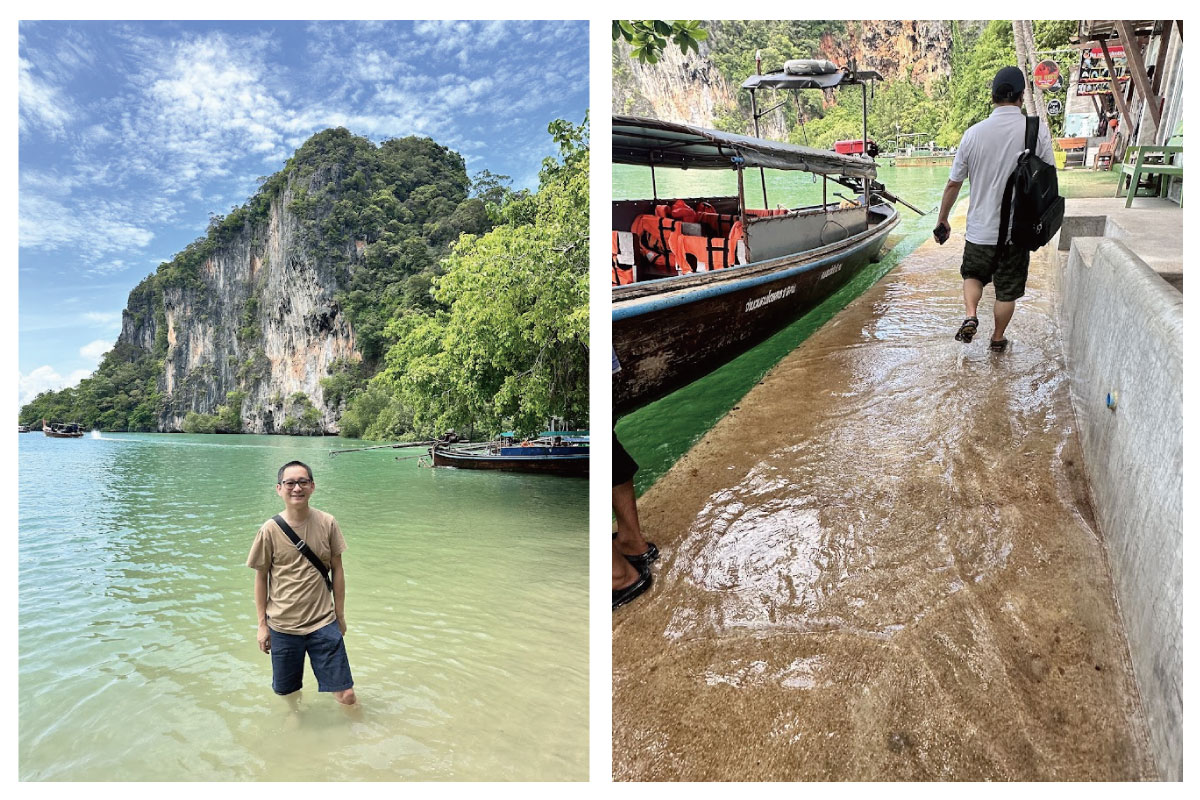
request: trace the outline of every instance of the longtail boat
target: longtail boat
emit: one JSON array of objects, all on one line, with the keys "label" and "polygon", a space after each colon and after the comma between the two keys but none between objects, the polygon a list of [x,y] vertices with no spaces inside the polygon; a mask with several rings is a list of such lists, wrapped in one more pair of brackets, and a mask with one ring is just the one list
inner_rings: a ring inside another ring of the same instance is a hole
[{"label": "longtail boat", "polygon": [[[887,236],[900,222],[892,201],[904,203],[875,181],[877,167],[868,153],[845,154],[647,118],[613,115],[613,163],[646,166],[651,172],[654,199],[613,201],[612,344],[622,369],[613,375],[614,414],[625,413],[695,380],[771,335],[830,296],[878,257]],[[806,172],[822,178],[822,204],[791,209],[770,207],[763,174],[763,208],[754,209],[747,193],[747,169]],[[881,78],[876,72],[840,70],[830,65],[816,74],[775,73],[754,75],[742,85],[751,92],[756,133],[760,116],[755,94],[758,89],[825,89],[848,84],[862,85],[865,142],[867,82]],[[735,170],[738,183],[737,197],[658,198],[655,170],[663,168]],[[830,200],[830,180],[858,195],[852,202]]]},{"label": "longtail boat", "polygon": [[43,433],[47,436],[53,438],[82,438],[85,434],[78,423],[49,423],[43,419]]},{"label": "longtail boat", "polygon": [[573,477],[588,477],[589,470],[590,435],[582,431],[541,432],[538,437],[525,440],[503,435],[497,441],[472,444],[460,444],[434,443],[429,450],[432,466],[464,469],[491,470],[546,474]]}]

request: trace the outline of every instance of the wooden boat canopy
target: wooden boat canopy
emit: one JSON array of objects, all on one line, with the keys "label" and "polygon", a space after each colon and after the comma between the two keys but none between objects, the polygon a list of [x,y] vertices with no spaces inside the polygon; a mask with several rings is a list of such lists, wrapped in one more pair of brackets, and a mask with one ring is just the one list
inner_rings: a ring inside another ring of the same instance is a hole
[{"label": "wooden boat canopy", "polygon": [[717,169],[757,167],[785,170],[800,170],[816,174],[833,174],[873,179],[877,175],[875,162],[858,156],[841,155],[833,152],[648,118],[613,115],[612,120],[612,150],[614,163],[644,166],[669,166],[682,168]]}]

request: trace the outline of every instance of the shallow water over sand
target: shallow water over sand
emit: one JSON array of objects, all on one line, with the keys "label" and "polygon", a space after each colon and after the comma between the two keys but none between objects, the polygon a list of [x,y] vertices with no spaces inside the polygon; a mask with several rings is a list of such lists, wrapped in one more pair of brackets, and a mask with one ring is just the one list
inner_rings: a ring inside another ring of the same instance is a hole
[{"label": "shallow water over sand", "polygon": [[[53,440],[31,432],[20,440],[20,697],[19,772],[23,780],[432,780],[587,779],[587,485],[585,480],[418,468],[413,461],[396,462],[391,450],[328,457],[328,450],[350,446],[343,440],[282,437],[106,434],[101,439]],[[243,565],[256,529],[282,506],[273,491],[275,469],[294,457],[312,464],[317,482],[313,505],[336,515],[347,538],[347,648],[362,709],[348,714],[317,687],[308,667],[298,708],[271,693],[269,658],[256,649],[252,571]]]},{"label": "shallow water over sand", "polygon": [[985,292],[979,338],[966,347],[951,338],[962,316],[957,270],[963,239],[957,235],[943,248],[929,242],[804,342],[639,501],[644,530],[663,552],[652,592],[614,615],[614,776],[618,779],[813,779],[836,780],[1134,779],[1151,777],[1145,737],[1101,543],[1092,525],[1055,320],[1048,264],[1035,262],[1028,291],[1009,330],[1010,352],[989,353],[991,290]]}]

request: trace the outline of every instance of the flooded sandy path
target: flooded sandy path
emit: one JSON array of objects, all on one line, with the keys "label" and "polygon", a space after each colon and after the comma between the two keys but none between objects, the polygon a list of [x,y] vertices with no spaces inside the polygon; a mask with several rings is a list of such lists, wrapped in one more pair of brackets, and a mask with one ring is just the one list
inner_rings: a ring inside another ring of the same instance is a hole
[{"label": "flooded sandy path", "polygon": [[1103,549],[1090,514],[1056,321],[1049,253],[1035,253],[1028,290],[1008,331],[1010,352],[990,354],[992,290],[985,290],[979,337],[966,347],[951,338],[962,318],[958,265],[964,240],[956,234],[944,248],[929,241],[781,362],[747,397],[639,501],[643,529],[662,551],[653,591],[613,615],[613,770],[617,780],[1129,780],[1154,776]]}]

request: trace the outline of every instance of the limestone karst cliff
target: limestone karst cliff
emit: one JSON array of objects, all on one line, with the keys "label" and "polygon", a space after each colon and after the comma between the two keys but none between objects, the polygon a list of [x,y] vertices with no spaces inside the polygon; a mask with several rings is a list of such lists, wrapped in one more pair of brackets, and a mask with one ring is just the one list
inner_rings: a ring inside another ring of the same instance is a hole
[{"label": "limestone karst cliff", "polygon": [[90,383],[101,381],[106,391],[139,402],[122,416],[98,419],[99,427],[175,431],[204,424],[208,430],[239,430],[252,433],[335,433],[346,392],[329,390],[330,377],[369,374],[380,355],[381,326],[401,305],[427,302],[428,277],[449,243],[463,231],[480,233],[489,226],[482,202],[467,198],[468,181],[461,157],[427,139],[390,140],[379,146],[339,128],[317,134],[246,204],[210,224],[207,233],[131,291],[119,339]]}]

